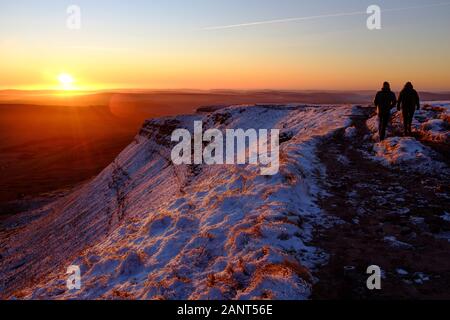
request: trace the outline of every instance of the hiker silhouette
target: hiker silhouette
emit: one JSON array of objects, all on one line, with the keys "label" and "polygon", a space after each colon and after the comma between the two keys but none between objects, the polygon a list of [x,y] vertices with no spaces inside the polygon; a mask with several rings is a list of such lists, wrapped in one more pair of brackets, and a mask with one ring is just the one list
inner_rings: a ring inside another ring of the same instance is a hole
[{"label": "hiker silhouette", "polygon": [[402,110],[404,128],[404,132],[405,136],[411,135],[412,131],[411,129],[413,117],[416,110],[420,110],[420,100],[419,96],[417,92],[414,88],[411,82],[407,82],[404,87],[404,88],[400,93],[398,101],[397,106],[398,111]]},{"label": "hiker silhouette", "polygon": [[390,85],[388,82],[384,82],[382,90],[377,93],[373,104],[377,107],[379,122],[379,133],[380,141],[384,140],[386,136],[386,130],[390,120],[391,113],[391,109],[395,107],[396,103],[396,97],[395,93],[391,91]]}]

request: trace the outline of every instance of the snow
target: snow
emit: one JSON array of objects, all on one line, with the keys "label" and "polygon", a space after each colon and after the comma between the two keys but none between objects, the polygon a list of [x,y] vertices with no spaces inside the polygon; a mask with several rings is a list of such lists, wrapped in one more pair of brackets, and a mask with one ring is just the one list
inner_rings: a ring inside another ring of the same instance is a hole
[{"label": "snow", "polygon": [[399,268],[395,270],[397,271],[396,272],[400,275],[405,276],[409,274],[406,270]]},{"label": "snow", "polygon": [[[22,297],[36,299],[94,299],[98,298],[173,299],[251,299],[265,297],[276,299],[305,299],[309,297],[313,280],[310,271],[326,261],[327,255],[319,249],[309,245],[315,225],[332,225],[335,221],[323,214],[315,201],[321,191],[315,179],[325,171],[315,153],[316,146],[321,140],[350,125],[350,117],[355,109],[351,106],[324,106],[314,107],[291,105],[281,106],[259,105],[255,106],[232,106],[212,112],[158,119],[147,121],[134,141],[95,179],[66,197],[46,206],[46,212],[25,226],[13,235],[3,258],[5,265],[12,266],[2,276],[16,281],[7,285],[29,288],[13,294]],[[170,134],[176,128],[186,128],[192,132],[194,121],[202,121],[204,128],[280,129],[286,138],[280,146],[280,172],[273,176],[261,176],[256,165],[174,166],[170,160],[171,147]],[[79,265],[82,273],[82,288],[78,291],[68,291],[65,286],[66,270],[69,265]],[[27,282],[18,275],[25,272],[38,282]]]},{"label": "snow", "polygon": [[[412,125],[412,130],[416,132],[420,135],[422,140],[450,143],[450,102],[430,102],[423,104],[420,110],[416,111],[414,117]],[[390,124],[387,131],[387,136],[401,135],[403,132],[403,126],[402,113],[393,109],[391,112],[392,115]],[[373,134],[372,138],[378,141],[378,117],[374,115],[367,123],[369,128]]]},{"label": "snow", "polygon": [[355,137],[357,133],[357,129],[356,128],[352,126],[353,127],[350,127],[346,128],[345,133],[345,137],[348,139],[354,138]]},{"label": "snow", "polygon": [[443,213],[445,214],[440,217],[445,221],[450,222],[450,213],[446,212]]},{"label": "snow", "polygon": [[441,232],[435,235],[435,238],[440,239],[446,240],[446,241],[450,242],[450,232],[448,231],[445,231]]},{"label": "snow", "polygon": [[[358,109],[351,106],[312,106],[291,104],[287,105],[243,105],[218,108],[194,114],[148,120],[130,145],[97,177],[68,195],[37,209],[21,214],[4,223],[9,235],[8,243],[2,245],[0,292],[8,288],[11,298],[46,299],[258,299],[308,299],[314,279],[310,272],[327,261],[328,254],[310,244],[317,226],[331,227],[340,221],[325,214],[316,202],[318,196],[325,194],[317,182],[318,177],[326,177],[326,171],[315,153],[319,142],[342,130],[346,139],[354,139],[358,130],[352,126],[351,116],[358,116]],[[275,176],[261,176],[258,165],[188,165],[174,166],[170,159],[172,130],[184,128],[192,132],[194,121],[202,121],[204,129],[280,129],[280,171]],[[387,140],[377,143],[377,116],[370,118],[367,124],[373,135],[364,142],[368,147],[368,157],[386,166],[409,170],[444,172],[445,164],[438,161],[432,149],[414,138],[401,136],[401,114],[395,111]],[[450,104],[445,101],[428,105],[416,114],[413,124],[414,130],[423,141],[447,142]],[[82,287],[80,291],[66,289],[66,270],[69,265],[80,265],[82,276]],[[394,248],[411,249],[411,245],[388,235],[383,240]],[[335,160],[350,166],[350,159],[340,154]],[[425,221],[420,217],[410,217],[418,226]],[[450,242],[448,233],[442,232],[439,237]],[[396,202],[406,201],[397,192]],[[398,214],[409,214],[409,209],[405,208]],[[449,221],[446,212],[441,219]],[[360,224],[359,219],[353,219],[354,224]],[[380,198],[379,205],[388,200]]]},{"label": "snow", "polygon": [[[430,147],[426,146],[415,138],[411,137],[404,137],[402,134],[403,130],[402,117],[401,112],[394,111],[392,115],[391,125],[388,127],[387,134],[388,138],[382,142],[378,142],[373,145],[373,153],[367,156],[387,166],[396,166],[402,169],[419,171],[420,172],[440,171],[446,168],[445,164],[436,160],[436,154]],[[450,104],[442,102],[439,103],[425,104],[420,111],[416,111],[412,126],[414,132],[421,136],[421,140],[433,142],[448,143],[450,136],[449,128],[450,112]],[[373,134],[372,139],[378,141],[378,117],[374,116],[367,121],[367,125]]]},{"label": "snow", "polygon": [[414,224],[419,225],[423,225],[425,221],[425,218],[421,217],[419,217],[411,216],[410,219]]},{"label": "snow", "polygon": [[418,272],[414,273],[414,281],[416,284],[420,284],[420,285],[424,283],[425,282],[430,280],[430,277],[427,275],[421,272]]},{"label": "snow", "polygon": [[384,241],[388,243],[391,247],[401,249],[413,249],[413,246],[407,243],[400,241],[394,236],[386,236],[385,238],[384,236]]},{"label": "snow", "polygon": [[410,137],[392,137],[375,144],[373,149],[375,154],[374,159],[382,163],[387,166],[396,165],[400,166],[404,165],[408,167],[413,167],[417,170],[424,172],[431,170],[439,170],[445,165],[438,162],[433,159],[433,151],[429,148],[425,146],[414,138]]},{"label": "snow", "polygon": [[421,129],[421,130],[425,136],[426,135],[428,140],[439,142],[443,142],[450,141],[449,126],[447,122],[442,119],[432,119],[422,124]]}]

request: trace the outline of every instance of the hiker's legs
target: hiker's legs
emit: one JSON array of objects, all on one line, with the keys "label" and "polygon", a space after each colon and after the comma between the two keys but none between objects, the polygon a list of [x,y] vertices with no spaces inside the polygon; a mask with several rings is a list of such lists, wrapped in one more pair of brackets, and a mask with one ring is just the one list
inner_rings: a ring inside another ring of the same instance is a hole
[{"label": "hiker's legs", "polygon": [[381,112],[379,115],[379,133],[380,141],[382,141],[385,139],[387,126],[388,126],[390,116],[389,112]]},{"label": "hiker's legs", "polygon": [[408,126],[409,134],[412,134],[412,123],[414,116],[414,109],[410,109],[408,115]]},{"label": "hiker's legs", "polygon": [[403,108],[402,111],[403,120],[404,130],[404,134],[406,137],[409,133],[409,112],[408,108]]},{"label": "hiker's legs", "polygon": [[378,117],[379,124],[378,127],[379,137],[380,141],[383,141],[385,137],[385,131],[383,122],[383,118],[381,114],[379,114]]},{"label": "hiker's legs", "polygon": [[405,135],[411,135],[412,131],[411,126],[412,128],[412,124],[414,113],[414,109],[410,108],[405,108],[403,111],[403,118],[405,130]]}]

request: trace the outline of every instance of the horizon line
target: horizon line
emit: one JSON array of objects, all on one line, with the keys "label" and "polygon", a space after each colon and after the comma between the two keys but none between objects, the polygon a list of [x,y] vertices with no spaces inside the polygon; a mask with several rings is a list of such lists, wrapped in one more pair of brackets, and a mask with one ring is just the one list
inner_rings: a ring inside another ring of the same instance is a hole
[{"label": "horizon line", "polygon": [[[234,88],[216,88],[208,89],[186,88],[119,88],[97,89],[78,89],[74,90],[52,89],[22,89],[8,88],[4,89],[0,88],[0,92],[11,91],[34,92],[51,92],[64,93],[68,95],[72,93],[77,94],[75,93],[91,92],[106,93],[116,91],[197,91],[202,92],[225,91],[240,92],[238,91],[255,92],[267,91],[280,92],[358,92],[377,91],[381,88],[363,89],[334,89],[330,88],[324,89],[288,89],[262,88],[258,89]],[[422,90],[418,89],[418,91],[432,93],[450,93],[450,88],[448,89],[438,89]],[[402,89],[402,86],[398,87]]]}]

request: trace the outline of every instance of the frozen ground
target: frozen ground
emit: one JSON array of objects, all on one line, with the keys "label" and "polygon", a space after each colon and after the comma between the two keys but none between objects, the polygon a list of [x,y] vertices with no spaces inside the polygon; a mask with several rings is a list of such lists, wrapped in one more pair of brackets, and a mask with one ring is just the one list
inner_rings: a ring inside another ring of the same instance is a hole
[{"label": "frozen ground", "polygon": [[[419,172],[437,172],[445,170],[446,166],[441,160],[439,156],[427,143],[437,143],[446,146],[450,145],[450,104],[441,102],[443,103],[425,104],[420,111],[416,112],[413,122],[414,137],[404,137],[402,133],[403,132],[401,112],[393,112],[392,121],[388,130],[388,137],[385,141],[376,143],[373,147],[373,152],[367,155],[386,166],[394,166],[404,170],[413,170]],[[372,116],[367,123],[373,140],[378,140],[378,120],[376,116]]]},{"label": "frozen ground", "polygon": [[[313,274],[320,280],[313,287],[312,299],[450,299],[450,265],[450,253],[448,210],[450,203],[450,178],[448,149],[449,145],[443,140],[430,139],[430,133],[423,129],[423,124],[438,119],[445,119],[446,108],[429,106],[416,115],[413,137],[402,137],[398,112],[394,116],[388,139],[382,143],[377,143],[376,116],[372,108],[361,109],[361,116],[353,116],[351,129],[341,130],[318,146],[317,154],[326,168],[327,178],[318,183],[327,193],[320,197],[319,204],[322,210],[345,222],[328,229],[317,227],[313,244],[330,254],[328,264]],[[383,272],[382,291],[369,291],[365,285],[367,279],[366,268],[371,265],[378,265]],[[438,133],[448,136],[448,131]]]},{"label": "frozen ground", "polygon": [[[311,239],[314,225],[329,223],[313,200],[319,191],[315,181],[322,168],[315,155],[316,143],[348,124],[353,107],[262,106],[230,107],[208,114],[159,119],[147,122],[133,143],[107,168],[93,181],[65,198],[28,215],[42,217],[24,225],[16,225],[14,221],[7,222],[8,228],[2,234],[2,292],[32,299],[56,298],[223,299],[273,298],[280,299],[303,299],[310,296],[312,281],[311,268],[325,261],[326,255],[316,248],[307,244]],[[173,166],[170,160],[171,147],[170,136],[174,129],[183,127],[192,130],[194,120],[202,120],[205,128],[277,128],[281,130],[280,173],[274,176],[260,176],[257,166]],[[70,265],[81,265],[83,286],[81,291],[67,292],[65,284],[65,268]]]},{"label": "frozen ground", "polygon": [[[416,111],[412,125],[413,131],[420,135],[420,140],[427,141],[432,141],[446,143],[450,143],[450,103],[446,102],[430,102],[423,104],[421,110]],[[402,114],[394,109],[392,111],[392,121],[388,129],[388,135],[396,135],[403,132],[402,119]],[[374,116],[369,119],[367,123],[370,130],[373,134],[374,140],[378,139],[378,131],[377,133],[378,122],[377,117]]]},{"label": "frozen ground", "polygon": [[[118,158],[95,179],[62,199],[4,221],[0,234],[0,296],[10,298],[44,299],[93,298],[142,299],[306,299],[314,296],[314,287],[318,297],[325,296],[322,284],[332,284],[331,276],[340,277],[323,265],[340,268],[334,257],[344,245],[357,246],[360,239],[333,232],[355,230],[373,232],[372,228],[356,226],[367,222],[368,213],[385,212],[379,218],[386,218],[389,200],[399,204],[394,207],[398,215],[405,216],[411,210],[407,204],[409,187],[396,180],[397,166],[417,171],[418,165],[432,164],[433,169],[429,175],[433,190],[442,182],[447,182],[448,167],[439,150],[423,144],[427,142],[445,145],[448,138],[448,105],[444,103],[419,113],[414,126],[419,135],[415,138],[392,138],[383,144],[376,144],[371,131],[375,121],[370,109],[350,106],[317,106],[283,105],[234,106],[207,113],[158,119],[146,122],[140,133]],[[228,166],[174,166],[170,160],[172,130],[179,128],[192,129],[194,120],[202,120],[204,129],[213,128],[277,128],[281,130],[280,171],[276,176],[260,176],[258,167],[250,165]],[[70,265],[80,265],[82,274],[82,290],[67,291],[65,269]],[[385,245],[412,242],[393,231],[379,236],[379,241]],[[424,197],[422,205],[435,205],[448,197],[448,190],[441,186],[442,198]],[[435,209],[441,223],[447,213],[439,208]],[[440,242],[447,229],[440,228],[436,233]],[[424,218],[423,224],[430,226],[428,218]],[[364,192],[370,192],[370,198],[364,198]],[[415,214],[416,222],[424,214]],[[407,267],[395,264],[395,270]]]}]

